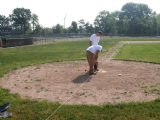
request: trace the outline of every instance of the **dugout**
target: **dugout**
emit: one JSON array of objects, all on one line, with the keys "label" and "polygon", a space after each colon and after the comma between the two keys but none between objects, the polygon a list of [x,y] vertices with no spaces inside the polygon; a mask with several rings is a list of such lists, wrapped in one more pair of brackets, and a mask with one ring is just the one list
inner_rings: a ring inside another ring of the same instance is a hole
[{"label": "dugout", "polygon": [[5,48],[10,47],[21,46],[28,45],[32,45],[33,43],[33,38],[1,38],[0,41],[0,47]]}]

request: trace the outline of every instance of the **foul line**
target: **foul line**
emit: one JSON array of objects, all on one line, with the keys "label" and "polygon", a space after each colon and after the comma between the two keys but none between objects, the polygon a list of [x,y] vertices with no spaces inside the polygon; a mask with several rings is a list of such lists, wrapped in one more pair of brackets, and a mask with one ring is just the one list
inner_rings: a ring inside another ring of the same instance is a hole
[{"label": "foul line", "polygon": [[79,87],[68,99],[66,99],[66,100],[63,104],[56,109],[46,120],[47,120],[56,112],[69,100],[79,89],[80,88],[83,86],[83,85],[92,75]]},{"label": "foul line", "polygon": [[[70,97],[66,99],[66,101],[55,110],[46,120],[47,120],[60,109],[72,96],[81,88],[92,75],[84,82],[84,83],[80,85],[80,86]],[[117,51],[120,50],[120,49],[123,45],[113,53],[110,57],[108,61],[112,58]],[[101,69],[100,68],[100,70],[101,70]]]}]

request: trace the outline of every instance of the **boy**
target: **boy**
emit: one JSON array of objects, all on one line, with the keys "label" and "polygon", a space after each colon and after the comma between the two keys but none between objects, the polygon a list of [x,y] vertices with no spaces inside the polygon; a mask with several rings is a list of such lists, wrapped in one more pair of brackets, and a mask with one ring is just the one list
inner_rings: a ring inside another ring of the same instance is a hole
[{"label": "boy", "polygon": [[95,45],[88,47],[86,51],[86,56],[88,61],[89,67],[89,74],[91,75],[96,73],[95,71],[94,73],[94,68],[93,68],[95,63],[97,62],[97,58],[100,51],[102,51],[102,46],[98,45]]},{"label": "boy", "polygon": [[[90,40],[90,46],[95,45],[99,45],[100,37],[101,35],[102,37],[102,31],[99,31],[98,33],[91,35]],[[96,71],[98,71],[98,55],[97,57],[97,61],[94,65],[95,72]]]}]

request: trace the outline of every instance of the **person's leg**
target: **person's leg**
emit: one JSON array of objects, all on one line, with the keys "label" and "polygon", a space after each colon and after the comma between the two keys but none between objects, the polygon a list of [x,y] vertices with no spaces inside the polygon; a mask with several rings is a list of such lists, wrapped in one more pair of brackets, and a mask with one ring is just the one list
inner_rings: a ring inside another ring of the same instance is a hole
[{"label": "person's leg", "polygon": [[86,50],[86,55],[88,63],[89,64],[88,52]]},{"label": "person's leg", "polygon": [[98,70],[98,63],[97,61],[94,65],[94,70]]},{"label": "person's leg", "polygon": [[95,56],[92,52],[90,58],[90,67],[91,73],[94,73],[94,66],[95,60]]},{"label": "person's leg", "polygon": [[97,58],[95,65],[94,63],[94,69],[95,71],[99,71],[98,68],[98,55]]},{"label": "person's leg", "polygon": [[94,70],[97,70],[97,66],[98,65],[94,64]]},{"label": "person's leg", "polygon": [[93,74],[94,72],[94,67],[93,69],[94,61],[94,54],[89,51],[87,51],[86,54],[89,66],[89,74]]}]

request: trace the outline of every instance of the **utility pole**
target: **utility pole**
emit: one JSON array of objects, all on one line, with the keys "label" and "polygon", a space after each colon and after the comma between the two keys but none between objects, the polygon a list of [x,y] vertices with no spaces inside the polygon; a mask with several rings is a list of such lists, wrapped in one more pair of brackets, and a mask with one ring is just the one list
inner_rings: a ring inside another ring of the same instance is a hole
[{"label": "utility pole", "polygon": [[65,29],[65,24],[66,16],[65,14],[64,21],[64,27]]}]

